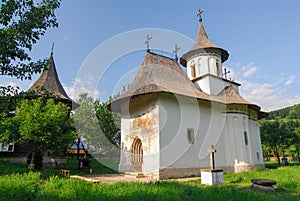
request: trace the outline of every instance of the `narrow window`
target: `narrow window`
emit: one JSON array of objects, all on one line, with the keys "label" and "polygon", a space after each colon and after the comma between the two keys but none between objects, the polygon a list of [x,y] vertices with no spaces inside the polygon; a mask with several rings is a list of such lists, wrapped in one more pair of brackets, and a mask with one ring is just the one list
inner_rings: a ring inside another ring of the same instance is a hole
[{"label": "narrow window", "polygon": [[244,135],[245,145],[248,145],[248,136],[247,131],[244,131]]},{"label": "narrow window", "polygon": [[260,158],[260,156],[259,152],[256,152],[257,160],[261,159]]},{"label": "narrow window", "polygon": [[194,134],[194,129],[192,128],[188,128],[187,133],[187,137],[189,144],[194,144],[195,139]]},{"label": "narrow window", "polygon": [[196,76],[195,68],[195,64],[192,64],[191,67],[191,74],[192,78],[195,78]]},{"label": "narrow window", "polygon": [[217,76],[220,76],[220,65],[219,60],[216,60],[216,66],[217,72]]}]

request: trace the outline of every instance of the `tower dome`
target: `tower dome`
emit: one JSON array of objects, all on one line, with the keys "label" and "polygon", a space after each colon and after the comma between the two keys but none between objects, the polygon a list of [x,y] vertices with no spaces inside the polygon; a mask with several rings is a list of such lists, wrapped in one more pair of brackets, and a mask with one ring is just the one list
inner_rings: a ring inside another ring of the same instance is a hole
[{"label": "tower dome", "polygon": [[198,32],[194,46],[180,58],[180,63],[185,67],[187,67],[187,61],[188,61],[192,58],[198,55],[209,53],[218,54],[221,59],[222,63],[226,61],[228,59],[229,55],[229,53],[225,50],[215,45],[209,40],[206,32],[203,25],[202,19],[200,19],[200,23],[199,25]]},{"label": "tower dome", "polygon": [[[203,12],[200,9],[197,16],[200,16],[199,25],[198,31],[195,43],[191,49],[180,57],[180,64],[187,68],[187,74],[190,79],[195,85],[199,90],[211,95],[218,95],[226,86],[232,85],[238,91],[239,84],[227,79],[226,75],[227,73],[226,71],[223,75],[222,63],[228,60],[229,54],[226,50],[219,47],[212,43],[209,39],[205,30],[201,16]],[[225,78],[222,76],[225,75]]]}]

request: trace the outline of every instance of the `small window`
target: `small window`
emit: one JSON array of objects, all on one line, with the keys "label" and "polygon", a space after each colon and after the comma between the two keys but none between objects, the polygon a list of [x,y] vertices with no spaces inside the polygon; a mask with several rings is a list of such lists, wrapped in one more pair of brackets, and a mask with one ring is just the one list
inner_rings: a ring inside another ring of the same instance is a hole
[{"label": "small window", "polygon": [[195,78],[196,77],[195,64],[192,64],[191,67],[191,74],[192,78]]},{"label": "small window", "polygon": [[244,133],[245,146],[246,145],[248,145],[248,135],[246,130]]},{"label": "small window", "polygon": [[1,144],[0,142],[0,152],[13,152],[14,150],[14,143],[5,144]]},{"label": "small window", "polygon": [[189,144],[194,144],[195,138],[194,133],[194,129],[192,128],[188,128],[187,133],[187,137]]},{"label": "small window", "polygon": [[260,156],[259,152],[256,152],[257,160],[261,159],[260,158]]},{"label": "small window", "polygon": [[216,64],[217,76],[221,76],[220,73],[220,61],[218,60],[216,60]]}]

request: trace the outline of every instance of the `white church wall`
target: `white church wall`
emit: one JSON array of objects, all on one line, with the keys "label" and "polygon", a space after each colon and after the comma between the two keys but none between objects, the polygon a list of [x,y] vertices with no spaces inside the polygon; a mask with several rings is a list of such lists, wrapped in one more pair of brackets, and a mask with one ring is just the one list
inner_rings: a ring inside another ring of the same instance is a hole
[{"label": "white church wall", "polygon": [[249,140],[251,143],[251,154],[253,161],[254,164],[257,165],[264,166],[263,153],[262,155],[261,141],[259,127],[259,125],[257,121],[249,118],[249,123],[248,121],[249,127]]},{"label": "white church wall", "polygon": [[[221,136],[225,125],[225,116],[220,114],[224,109],[222,105],[203,101],[199,101],[195,99],[179,96],[174,96],[165,94],[160,96],[158,103],[160,110],[160,169],[168,170],[177,169],[182,169],[199,174],[200,168],[209,168],[209,155],[208,150],[211,144],[215,146],[218,151],[215,155],[217,167],[222,167],[226,165],[225,148],[224,138]],[[193,129],[194,133],[194,139],[192,143],[188,140],[188,129]]]},{"label": "white church wall", "polygon": [[233,171],[236,172],[246,171],[251,169],[256,166],[264,167],[259,130],[259,126],[258,125],[257,120],[250,118],[249,117],[248,113],[239,112],[233,111],[226,114],[228,133],[227,131],[227,136],[225,141],[226,145],[226,156],[227,160],[226,167],[234,167]]},{"label": "white church wall", "polygon": [[[250,144],[246,145],[245,140],[244,132],[249,129],[245,128],[244,127],[243,120],[244,122],[247,118],[247,114],[239,113],[227,113],[226,118],[228,119],[229,131],[230,146],[227,146],[227,148],[231,153],[230,160],[231,161],[226,164],[232,167],[234,167],[234,171],[237,172],[242,171],[249,167],[250,163],[250,160],[249,151],[246,150],[249,149]],[[229,156],[228,159],[229,161]]]}]

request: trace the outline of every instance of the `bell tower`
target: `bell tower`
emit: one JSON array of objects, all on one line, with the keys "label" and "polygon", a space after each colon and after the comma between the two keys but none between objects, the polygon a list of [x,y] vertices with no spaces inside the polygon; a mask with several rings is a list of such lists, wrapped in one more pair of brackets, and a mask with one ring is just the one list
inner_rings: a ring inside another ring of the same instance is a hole
[{"label": "bell tower", "polygon": [[198,89],[208,94],[213,95],[217,95],[225,89],[229,85],[233,86],[238,93],[239,84],[234,82],[230,80],[223,78],[223,72],[222,63],[226,61],[229,57],[229,53],[225,50],[216,46],[209,40],[203,25],[203,21],[201,15],[204,11],[199,10],[197,16],[199,16],[199,25],[197,37],[194,46],[186,53],[180,58],[180,64],[187,68],[187,74],[190,79],[195,85]]}]

